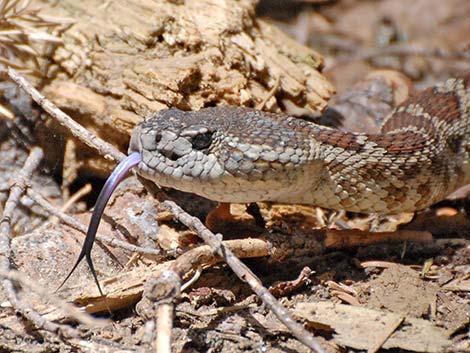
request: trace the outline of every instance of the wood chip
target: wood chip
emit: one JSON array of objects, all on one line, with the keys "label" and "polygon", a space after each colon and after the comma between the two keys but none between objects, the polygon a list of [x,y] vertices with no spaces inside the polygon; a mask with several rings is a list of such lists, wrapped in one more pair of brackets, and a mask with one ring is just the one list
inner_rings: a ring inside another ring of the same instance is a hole
[{"label": "wood chip", "polygon": [[294,310],[295,315],[303,318],[314,325],[329,326],[334,330],[333,341],[339,344],[356,349],[371,349],[377,346],[377,342],[383,339],[385,333],[392,331],[400,320],[403,320],[403,324],[399,326],[380,347],[387,349],[398,348],[416,352],[436,353],[441,352],[450,345],[449,332],[426,320],[413,318],[404,318],[400,315],[365,308],[327,302],[317,303],[299,303]]}]

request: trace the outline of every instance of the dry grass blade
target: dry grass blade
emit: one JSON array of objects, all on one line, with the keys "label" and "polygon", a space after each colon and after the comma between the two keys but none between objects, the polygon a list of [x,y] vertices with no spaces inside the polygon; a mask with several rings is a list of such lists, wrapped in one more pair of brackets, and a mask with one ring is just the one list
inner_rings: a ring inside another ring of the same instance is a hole
[{"label": "dry grass blade", "polygon": [[39,71],[39,59],[45,52],[45,48],[44,44],[56,44],[61,42],[60,38],[46,32],[52,30],[61,25],[67,24],[71,21],[54,20],[41,15],[39,9],[32,9],[30,0],[0,0],[0,35],[0,56],[4,59],[1,64],[9,66],[13,64],[14,67],[36,71]]},{"label": "dry grass blade", "polygon": [[[48,32],[58,28],[60,26],[66,26],[73,22],[69,20],[57,19],[46,17],[41,15],[39,9],[31,8],[31,0],[0,0],[0,74],[8,67],[20,70],[25,73],[32,74],[36,76],[42,76],[41,63],[41,58],[47,53],[48,45],[61,43],[61,39]],[[10,116],[4,113],[10,111],[7,107],[0,105],[0,116]]]},{"label": "dry grass blade", "polygon": [[12,120],[14,119],[14,115],[10,110],[5,107],[1,105],[0,106],[0,119],[5,119]]},{"label": "dry grass blade", "polygon": [[26,9],[29,5],[31,1],[29,0],[26,1],[21,4],[21,0],[16,0],[12,1],[6,1],[6,5],[4,9],[4,11],[7,15],[10,12],[12,12],[12,16],[17,15],[21,15]]},{"label": "dry grass blade", "polygon": [[0,57],[0,64],[2,64],[11,68],[15,69],[20,70],[24,73],[28,74],[32,74],[37,73],[37,71],[32,69],[31,70],[26,68],[20,63],[16,63],[10,60]]}]

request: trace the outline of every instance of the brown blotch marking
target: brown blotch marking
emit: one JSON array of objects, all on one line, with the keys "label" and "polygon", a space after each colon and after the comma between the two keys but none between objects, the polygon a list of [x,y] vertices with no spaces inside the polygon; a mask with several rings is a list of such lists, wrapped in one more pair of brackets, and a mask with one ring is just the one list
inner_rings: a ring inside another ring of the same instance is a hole
[{"label": "brown blotch marking", "polygon": [[427,89],[418,93],[399,105],[393,113],[389,117],[382,126],[381,131],[386,132],[410,126],[410,125],[418,127],[420,123],[423,124],[423,119],[416,118],[416,114],[411,114],[407,112],[396,112],[400,108],[406,109],[409,105],[416,104],[420,104],[424,106],[429,103],[430,98],[433,94],[434,89],[435,88],[431,87]]},{"label": "brown blotch marking", "polygon": [[396,187],[390,184],[389,185],[383,186],[382,189],[386,191],[387,191],[388,194],[394,196],[399,189]]},{"label": "brown blotch marking", "polygon": [[[419,95],[417,98],[417,103],[425,109],[423,110],[432,116],[436,117],[440,120],[444,121],[450,124],[457,122],[461,120],[460,107],[460,103],[459,98],[456,93],[452,92],[443,93],[436,90],[438,89],[432,89],[431,92],[425,95]],[[430,90],[426,90],[426,92]]]},{"label": "brown blotch marking", "polygon": [[426,183],[422,184],[419,184],[417,187],[417,191],[422,197],[426,198],[429,193],[430,189],[429,185]]},{"label": "brown blotch marking", "polygon": [[351,184],[349,180],[344,179],[341,181],[341,185],[343,189],[344,190],[348,192],[349,192],[350,188],[351,188]]},{"label": "brown blotch marking", "polygon": [[420,150],[426,146],[427,138],[421,134],[411,131],[402,131],[402,132],[384,135],[374,135],[369,137],[369,140],[375,142],[378,147],[385,149],[388,153],[393,154],[400,154],[413,152],[417,150]]},{"label": "brown blotch marking", "polygon": [[[418,93],[400,105],[397,109],[401,107],[407,108],[410,105],[418,105],[423,111],[431,116],[450,124],[457,122],[461,120],[460,103],[458,95],[454,92],[438,92],[436,87],[431,87]],[[432,123],[427,119],[420,118],[417,109],[416,111],[395,113],[383,124],[381,131],[384,132],[391,131],[409,126],[414,126],[419,129],[423,127],[426,131],[433,132]],[[465,81],[466,85],[469,82]]]},{"label": "brown blotch marking", "polygon": [[319,141],[330,145],[334,147],[339,147],[348,150],[352,150],[356,152],[362,152],[364,145],[358,143],[355,134],[347,133],[335,130],[321,130],[319,131],[314,131],[313,136]]},{"label": "brown blotch marking", "polygon": [[258,136],[253,136],[255,137],[251,137],[251,144],[256,145],[261,145],[265,143],[265,141],[262,137]]},{"label": "brown blotch marking", "polygon": [[422,129],[427,132],[433,132],[434,128],[431,121],[429,119],[425,119],[420,116],[415,115],[405,112],[395,112],[391,118],[386,121],[381,130],[384,133],[395,130],[407,128],[410,126],[414,126],[418,129]]},{"label": "brown blotch marking", "polygon": [[449,147],[453,153],[457,153],[459,150],[464,139],[464,136],[462,135],[458,135],[460,136],[450,136],[452,137],[447,140],[447,143]]},{"label": "brown blotch marking", "polygon": [[268,137],[264,138],[263,144],[274,145],[276,145],[279,141],[274,139],[271,137]]},{"label": "brown blotch marking", "polygon": [[374,163],[372,164],[367,166],[365,169],[366,172],[362,175],[365,177],[367,177],[369,176],[373,178],[374,179],[380,180],[383,174],[383,172],[384,166],[379,164]]},{"label": "brown blotch marking", "polygon": [[340,161],[336,159],[333,159],[327,166],[331,174],[335,174],[342,171],[346,166],[344,161]]},{"label": "brown blotch marking", "polygon": [[379,178],[383,175],[384,171],[387,167],[387,166],[382,163],[378,162],[369,162],[361,168],[357,170],[357,173],[364,179],[371,177],[375,179]]},{"label": "brown blotch marking", "polygon": [[407,194],[409,190],[407,189],[409,188],[405,187],[404,188],[397,190],[393,196],[394,196],[395,200],[396,200],[401,203],[403,203],[405,202],[407,198]]},{"label": "brown blotch marking", "polygon": [[423,184],[419,184],[416,189],[418,193],[421,197],[416,203],[415,205],[417,209],[421,209],[429,206],[432,202],[433,204],[434,200],[430,200],[430,191],[431,189],[429,184],[425,183]]},{"label": "brown blotch marking", "polygon": [[403,177],[409,179],[414,178],[425,170],[423,167],[425,166],[422,163],[418,162],[412,165],[408,164],[408,166],[405,161],[405,165],[401,166],[400,170],[403,174],[402,173]]}]

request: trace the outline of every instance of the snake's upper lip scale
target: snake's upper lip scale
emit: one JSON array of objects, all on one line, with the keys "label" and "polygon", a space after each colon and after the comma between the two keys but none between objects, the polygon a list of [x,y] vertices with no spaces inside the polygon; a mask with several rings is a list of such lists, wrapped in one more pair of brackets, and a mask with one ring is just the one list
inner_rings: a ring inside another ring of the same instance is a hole
[{"label": "snake's upper lip scale", "polygon": [[150,144],[152,144],[152,149],[154,153],[157,153],[163,156],[169,161],[175,162],[185,154],[185,149],[181,150],[181,146],[173,143],[178,139],[178,135],[173,132],[169,133],[161,133],[157,131],[151,131],[152,136],[151,138],[152,142],[147,141],[142,141],[141,136],[146,134],[141,125],[137,125],[133,131],[129,145],[128,153],[130,154],[136,152],[142,153],[146,149],[150,149]]}]

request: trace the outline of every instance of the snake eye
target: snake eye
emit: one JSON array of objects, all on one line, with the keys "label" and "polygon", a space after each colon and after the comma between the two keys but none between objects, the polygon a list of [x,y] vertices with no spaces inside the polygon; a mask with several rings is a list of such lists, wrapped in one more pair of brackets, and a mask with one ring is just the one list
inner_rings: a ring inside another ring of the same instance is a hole
[{"label": "snake eye", "polygon": [[157,144],[161,141],[162,137],[162,134],[161,133],[157,133],[155,136],[155,143],[157,143]]},{"label": "snake eye", "polygon": [[194,149],[198,150],[202,150],[206,149],[211,145],[212,141],[212,132],[205,132],[194,136],[191,142]]}]

